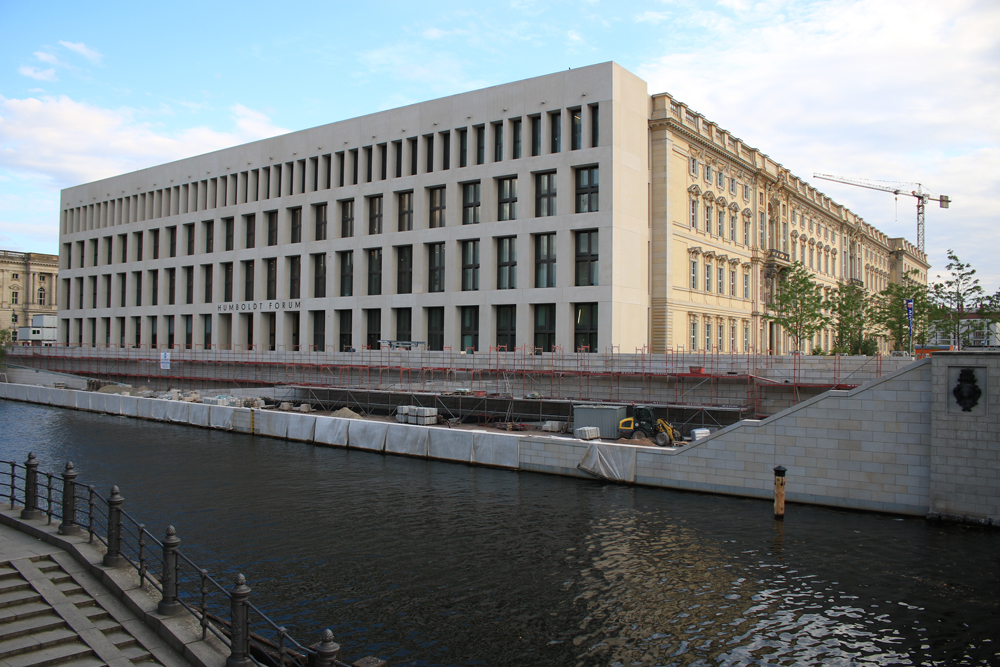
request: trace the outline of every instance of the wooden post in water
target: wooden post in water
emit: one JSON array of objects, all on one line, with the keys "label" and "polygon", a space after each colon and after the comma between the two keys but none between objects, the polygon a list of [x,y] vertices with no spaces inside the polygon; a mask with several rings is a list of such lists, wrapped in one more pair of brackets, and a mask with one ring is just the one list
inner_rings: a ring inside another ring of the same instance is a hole
[{"label": "wooden post in water", "polygon": [[774,468],[774,518],[777,520],[783,520],[785,511],[785,483],[786,467],[779,465]]}]

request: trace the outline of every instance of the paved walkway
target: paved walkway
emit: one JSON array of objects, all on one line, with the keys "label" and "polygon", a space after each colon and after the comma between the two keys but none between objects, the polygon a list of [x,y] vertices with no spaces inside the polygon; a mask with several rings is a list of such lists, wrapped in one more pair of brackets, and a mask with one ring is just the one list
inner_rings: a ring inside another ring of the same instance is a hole
[{"label": "paved walkway", "polygon": [[109,665],[116,667],[150,666],[167,667],[190,667],[163,639],[148,627],[67,551],[0,523],[0,667],[40,667],[57,664],[78,667]]}]

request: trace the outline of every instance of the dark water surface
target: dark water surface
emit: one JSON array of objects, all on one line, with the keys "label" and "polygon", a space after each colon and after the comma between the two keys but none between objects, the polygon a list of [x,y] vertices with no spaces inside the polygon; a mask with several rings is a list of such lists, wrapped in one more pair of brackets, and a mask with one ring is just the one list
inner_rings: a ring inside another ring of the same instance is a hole
[{"label": "dark water surface", "polygon": [[784,524],[773,522],[769,502],[640,488],[418,460],[0,401],[0,458],[22,461],[32,449],[48,470],[59,470],[67,459],[75,462],[81,482],[121,487],[128,509],[159,535],[168,524],[176,525],[183,550],[228,583],[236,570],[246,574],[255,604],[299,637],[313,642],[329,626],[351,660],[374,653],[396,665],[1000,665],[1000,531],[934,524],[923,520],[791,505]]}]

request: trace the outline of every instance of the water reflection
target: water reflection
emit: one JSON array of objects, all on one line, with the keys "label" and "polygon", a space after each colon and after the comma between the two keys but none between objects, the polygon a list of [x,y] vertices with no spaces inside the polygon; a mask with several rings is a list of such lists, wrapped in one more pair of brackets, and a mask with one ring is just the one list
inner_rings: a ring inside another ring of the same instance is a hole
[{"label": "water reflection", "polygon": [[791,506],[785,522],[774,522],[769,502],[679,493],[390,457],[0,401],[0,458],[23,459],[31,448],[52,469],[71,458],[85,480],[121,485],[128,508],[151,526],[177,525],[185,551],[217,573],[246,572],[256,604],[300,636],[331,627],[351,659],[375,652],[395,665],[674,665],[989,664],[1000,659],[996,645],[1000,536],[995,532],[929,524],[919,520]]}]

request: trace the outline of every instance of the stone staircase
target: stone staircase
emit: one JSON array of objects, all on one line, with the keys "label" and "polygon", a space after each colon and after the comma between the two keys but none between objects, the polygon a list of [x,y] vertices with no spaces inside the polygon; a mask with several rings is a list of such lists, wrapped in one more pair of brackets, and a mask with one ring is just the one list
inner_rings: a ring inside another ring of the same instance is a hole
[{"label": "stone staircase", "polygon": [[44,667],[50,665],[81,667],[108,665],[115,667],[152,666],[165,667],[185,667],[186,663],[117,599],[105,591],[97,581],[65,552],[0,562],[0,667]]}]

